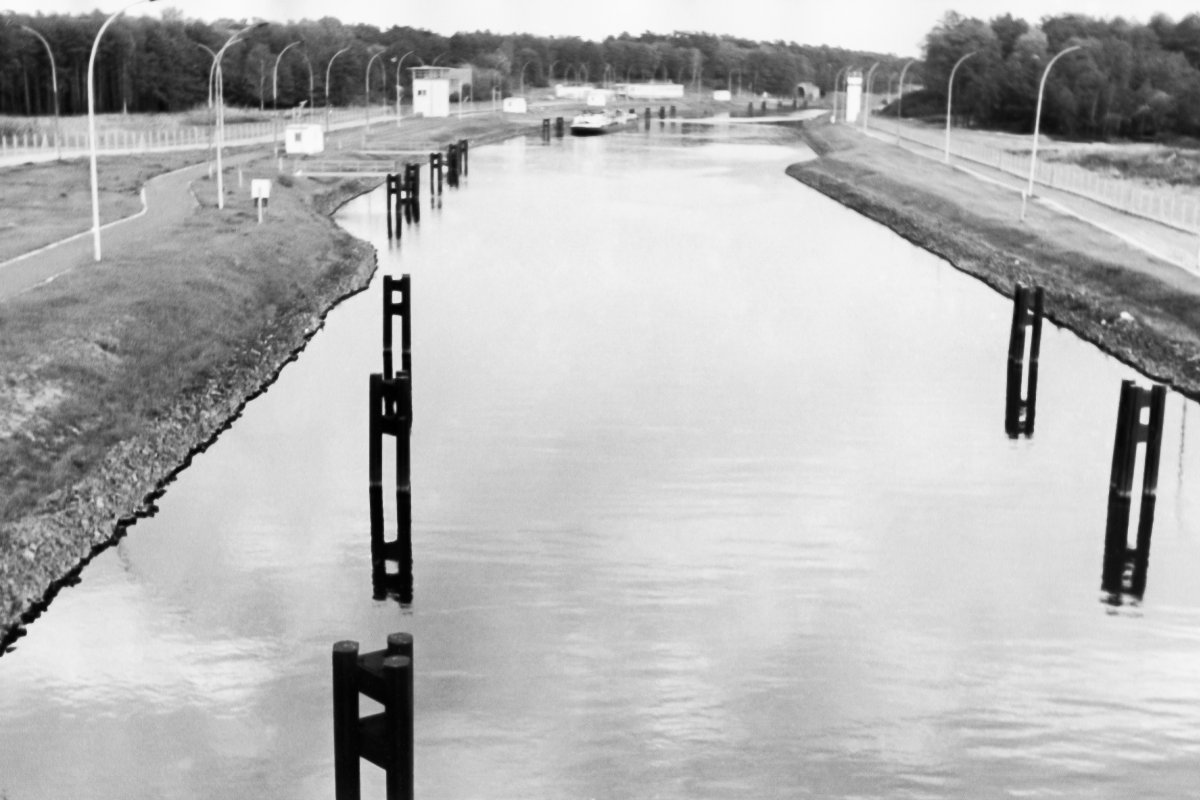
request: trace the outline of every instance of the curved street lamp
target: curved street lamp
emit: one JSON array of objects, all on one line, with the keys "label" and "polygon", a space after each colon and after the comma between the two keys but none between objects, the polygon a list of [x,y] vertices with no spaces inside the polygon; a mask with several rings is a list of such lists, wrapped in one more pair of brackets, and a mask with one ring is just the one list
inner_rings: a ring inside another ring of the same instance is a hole
[{"label": "curved street lamp", "polygon": [[395,75],[396,93],[396,111],[397,127],[400,127],[401,113],[401,98],[402,94],[401,73],[401,67],[404,61],[407,57],[415,52],[414,50],[409,50],[397,59],[393,58],[396,63]]},{"label": "curved street lamp", "polygon": [[142,2],[152,2],[156,0],[134,0],[107,18],[97,33],[92,46],[88,63],[87,80],[89,148],[90,156],[90,174],[92,205],[94,258],[97,262],[101,260],[100,222],[98,192],[98,177],[96,143],[94,72],[94,63],[102,35],[113,21],[130,8]]},{"label": "curved street lamp", "polygon": [[309,76],[309,91],[308,106],[309,120],[311,121],[312,117],[315,112],[315,99],[314,101],[315,87],[314,74],[311,61],[307,53],[303,49],[298,53],[304,60],[308,70]]},{"label": "curved street lamp", "polygon": [[896,131],[897,143],[900,139],[900,125],[902,114],[902,100],[904,92],[904,79],[908,69],[916,60],[909,60],[902,68],[898,83],[897,114]]},{"label": "curved street lamp", "polygon": [[351,49],[351,47],[347,46],[335,52],[328,62],[325,77],[325,132],[328,133],[330,124],[329,87],[332,63],[337,57]]},{"label": "curved street lamp", "polygon": [[[375,60],[382,56],[386,49],[378,52],[371,56],[366,65],[365,80],[365,95],[364,110],[365,114],[363,135],[362,139],[364,148],[365,148],[369,131],[370,80],[371,67]],[[385,91],[386,89],[386,71],[384,74]]]},{"label": "curved street lamp", "polygon": [[19,24],[19,28],[33,35],[40,40],[46,50],[51,67],[53,96],[54,100],[55,134],[56,151],[58,160],[62,159],[61,142],[61,135],[58,86],[57,81],[56,66],[53,53],[48,42],[39,32],[25,24]]},{"label": "curved street lamp", "polygon": [[223,210],[224,204],[224,198],[222,154],[224,135],[223,75],[220,63],[224,53],[229,47],[238,42],[243,34],[266,26],[267,22],[263,21],[245,27],[233,33],[225,43],[217,52],[214,58],[216,82],[216,161],[218,208]]},{"label": "curved street lamp", "polygon": [[535,61],[537,59],[529,59],[521,65],[519,76],[519,90],[521,95],[524,96],[524,74],[525,68]]},{"label": "curved street lamp", "polygon": [[274,127],[273,139],[276,155],[278,152],[278,121],[277,104],[278,82],[278,70],[280,62],[284,54],[291,48],[302,42],[298,40],[288,44],[280,51],[275,60],[273,71],[272,85],[273,91],[273,129]]},{"label": "curved street lamp", "polygon": [[1049,61],[1044,70],[1041,79],[1038,93],[1035,117],[1035,123],[1027,189],[1023,196],[1022,201],[1021,219],[1024,220],[1027,199],[1033,196],[1041,112],[1042,108],[1044,90],[1049,73],[1056,60],[1069,53],[1081,49],[1081,45],[1075,45],[1066,48],[1059,52]]},{"label": "curved street lamp", "polygon": [[870,112],[873,74],[880,64],[877,60],[869,69],[864,84],[863,107],[862,130],[865,132],[868,128],[868,120]]},{"label": "curved street lamp", "polygon": [[959,58],[954,65],[949,76],[948,83],[947,104],[945,134],[944,159],[944,163],[950,164],[950,144],[952,88],[954,76],[957,70],[962,63],[971,57],[977,54],[977,51],[972,51]]}]

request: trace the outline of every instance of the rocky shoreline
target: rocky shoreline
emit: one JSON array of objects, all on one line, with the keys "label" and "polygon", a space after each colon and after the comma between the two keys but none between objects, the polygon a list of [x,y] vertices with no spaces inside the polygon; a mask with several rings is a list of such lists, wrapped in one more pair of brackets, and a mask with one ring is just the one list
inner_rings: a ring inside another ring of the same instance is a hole
[{"label": "rocky shoreline", "polygon": [[[107,454],[100,468],[46,505],[54,510],[33,513],[19,520],[11,529],[16,559],[0,559],[0,654],[24,633],[22,626],[36,618],[60,589],[76,582],[83,567],[99,552],[116,542],[138,518],[154,513],[156,499],[195,454],[203,451],[239,416],[245,405],[268,388],[288,362],[294,360],[324,323],[325,316],[343,300],[365,289],[378,267],[374,247],[356,240],[353,259],[336,267],[336,278],[325,283],[314,308],[280,319],[265,337],[244,344],[243,352],[223,372],[211,378],[202,391],[181,400],[151,425],[115,445]],[[377,186],[377,182],[342,182],[312,198],[313,209],[329,217],[347,202]]]},{"label": "rocky shoreline", "polygon": [[1148,286],[1144,293],[1121,292],[1110,278],[1122,266],[1072,252],[1068,259],[1051,244],[1025,234],[1029,242],[1013,248],[1012,239],[989,235],[987,224],[970,225],[970,210],[965,210],[953,221],[937,209],[931,192],[930,203],[898,202],[899,192],[889,192],[886,177],[866,185],[859,174],[830,154],[836,151],[823,136],[807,129],[800,134],[819,158],[789,166],[787,175],[877,222],[1010,298],[1017,283],[1042,286],[1046,292],[1045,311],[1047,318],[1156,381],[1165,384],[1193,399],[1200,399],[1200,332],[1174,308],[1200,299],[1159,284]]}]

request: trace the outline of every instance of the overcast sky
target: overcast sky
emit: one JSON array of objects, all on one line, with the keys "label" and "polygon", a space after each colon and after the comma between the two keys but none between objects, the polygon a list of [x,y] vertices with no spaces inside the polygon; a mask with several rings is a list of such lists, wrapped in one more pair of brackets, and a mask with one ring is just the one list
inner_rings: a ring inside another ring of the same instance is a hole
[{"label": "overcast sky", "polygon": [[[210,21],[222,17],[276,21],[333,16],[345,22],[363,22],[379,26],[410,25],[448,35],[460,30],[491,30],[498,33],[527,32],[543,35],[575,35],[597,40],[611,34],[687,30],[736,35],[752,39],[793,41],[803,44],[823,44],[909,56],[919,55],[924,35],[950,9],[985,19],[1008,12],[1036,23],[1044,15],[1073,12],[1102,17],[1122,16],[1143,22],[1159,10],[1176,19],[1200,10],[1200,4],[1183,0],[1153,0],[1146,4],[1117,0],[965,0],[955,3],[944,0],[875,0],[807,2],[796,0],[569,0],[349,0],[159,0],[152,5],[134,6],[157,15],[160,6],[179,8],[186,16]],[[98,6],[96,0],[0,0],[0,7],[24,13],[50,12],[83,13],[99,7],[104,12],[116,11],[125,0],[117,0]]]}]

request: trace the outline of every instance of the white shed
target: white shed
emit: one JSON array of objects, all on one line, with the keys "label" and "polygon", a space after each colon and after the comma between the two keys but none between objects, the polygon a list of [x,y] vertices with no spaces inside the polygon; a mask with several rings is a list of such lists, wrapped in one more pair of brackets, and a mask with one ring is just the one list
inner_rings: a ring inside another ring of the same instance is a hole
[{"label": "white shed", "polygon": [[305,155],[321,153],[324,149],[323,131],[320,125],[314,124],[290,124],[285,127],[285,152],[290,155]]},{"label": "white shed", "polygon": [[450,113],[451,67],[423,67],[412,68],[413,113],[418,116],[433,117],[448,117]]}]

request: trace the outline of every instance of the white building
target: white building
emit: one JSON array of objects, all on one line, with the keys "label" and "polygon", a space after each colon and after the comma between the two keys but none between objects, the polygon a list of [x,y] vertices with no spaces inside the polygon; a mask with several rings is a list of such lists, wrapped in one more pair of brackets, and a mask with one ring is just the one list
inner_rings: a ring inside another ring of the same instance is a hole
[{"label": "white building", "polygon": [[453,91],[461,91],[461,80],[454,75],[457,71],[449,67],[435,67],[421,66],[411,68],[412,76],[413,112],[415,116],[434,117],[448,117],[450,113],[450,96]]},{"label": "white building", "polygon": [[672,83],[627,83],[616,85],[616,93],[632,99],[683,99],[685,85]]},{"label": "white building", "polygon": [[309,155],[323,152],[324,148],[322,126],[315,124],[290,124],[285,127],[285,152],[290,155]]},{"label": "white building", "polygon": [[862,93],[863,77],[860,71],[850,71],[846,79],[846,94],[845,121],[849,123],[855,122],[860,114],[862,103]]}]

